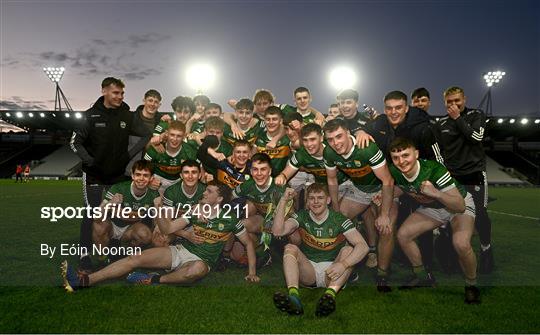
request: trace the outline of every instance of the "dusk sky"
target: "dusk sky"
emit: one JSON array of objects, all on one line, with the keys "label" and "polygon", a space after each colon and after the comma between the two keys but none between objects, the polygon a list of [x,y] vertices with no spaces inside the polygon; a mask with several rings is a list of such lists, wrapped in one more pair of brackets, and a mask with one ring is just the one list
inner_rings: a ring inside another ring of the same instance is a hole
[{"label": "dusk sky", "polygon": [[47,66],[64,66],[66,71],[60,85],[75,110],[86,110],[100,94],[100,81],[107,76],[119,77],[126,82],[126,101],[134,110],[140,103],[144,92],[153,87],[164,95],[161,111],[170,112],[170,103],[176,95],[194,95],[195,91],[186,84],[185,71],[190,64],[201,61],[213,64],[217,73],[215,85],[204,92],[214,101],[225,107],[227,98],[251,97],[257,88],[271,89],[280,103],[293,103],[292,92],[297,86],[307,86],[312,92],[314,106],[325,113],[330,103],[335,102],[336,90],[329,85],[328,74],[337,65],[347,65],[355,69],[359,80],[354,88],[360,92],[360,103],[371,104],[382,112],[382,97],[390,90],[401,90],[408,94],[416,87],[425,86],[432,94],[432,114],[443,115],[442,92],[446,87],[456,85],[465,88],[469,107],[476,107],[487,90],[481,74],[493,70],[507,71],[503,81],[492,90],[495,115],[540,115],[540,6],[538,1],[351,1],[338,2],[240,1],[7,1],[1,0],[1,64],[0,109],[54,108],[54,86],[41,70]]}]

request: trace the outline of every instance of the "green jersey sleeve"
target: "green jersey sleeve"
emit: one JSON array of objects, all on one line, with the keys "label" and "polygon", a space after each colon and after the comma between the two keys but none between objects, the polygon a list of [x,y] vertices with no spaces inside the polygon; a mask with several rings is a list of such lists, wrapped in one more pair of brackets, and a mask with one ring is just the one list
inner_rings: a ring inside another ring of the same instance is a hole
[{"label": "green jersey sleeve", "polygon": [[366,160],[369,161],[369,164],[373,170],[377,169],[385,165],[386,163],[385,157],[381,150],[379,148],[374,142],[370,142],[368,146],[362,151],[365,156]]},{"label": "green jersey sleeve", "polygon": [[161,134],[167,130],[169,125],[168,122],[164,121],[160,121],[156,126],[154,129],[153,136],[156,136]]}]

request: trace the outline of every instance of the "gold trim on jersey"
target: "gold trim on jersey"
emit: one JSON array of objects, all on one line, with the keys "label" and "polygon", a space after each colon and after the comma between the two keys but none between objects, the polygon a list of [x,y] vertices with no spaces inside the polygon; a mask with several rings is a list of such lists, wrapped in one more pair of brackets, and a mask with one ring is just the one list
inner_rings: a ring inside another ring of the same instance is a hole
[{"label": "gold trim on jersey", "polygon": [[197,236],[201,236],[206,240],[203,242],[213,244],[221,242],[226,242],[231,237],[232,233],[233,232],[222,232],[216,231],[212,229],[209,229],[194,225],[194,231]]},{"label": "gold trim on jersey", "polygon": [[276,148],[269,149],[265,147],[257,146],[258,152],[268,154],[272,159],[279,158],[285,158],[289,156],[290,154],[290,146],[286,145],[282,146],[280,146]]},{"label": "gold trim on jersey", "polygon": [[360,178],[365,176],[371,173],[372,171],[371,167],[369,166],[365,166],[360,168],[356,167],[347,168],[343,167],[339,167],[342,171],[346,173],[349,177],[356,178]]},{"label": "gold trim on jersey", "polygon": [[180,174],[181,170],[181,166],[180,165],[176,166],[170,166],[162,165],[158,165],[159,170],[165,173],[169,174],[176,175]]},{"label": "gold trim on jersey", "polygon": [[333,238],[318,238],[313,235],[309,233],[302,227],[299,231],[303,242],[308,246],[316,249],[321,250],[327,251],[332,250],[338,245],[345,240],[344,234],[340,234]]},{"label": "gold trim on jersey", "polygon": [[228,186],[232,189],[233,189],[242,184],[242,182],[235,179],[222,170],[218,169],[217,172],[217,179],[219,182],[224,184]]},{"label": "gold trim on jersey", "polygon": [[[227,142],[232,146],[239,140],[231,137],[222,136],[225,140]],[[257,136],[253,135],[252,136],[252,137],[248,139],[244,138],[250,145],[253,145],[257,139]],[[246,136],[248,136],[247,133]]]}]

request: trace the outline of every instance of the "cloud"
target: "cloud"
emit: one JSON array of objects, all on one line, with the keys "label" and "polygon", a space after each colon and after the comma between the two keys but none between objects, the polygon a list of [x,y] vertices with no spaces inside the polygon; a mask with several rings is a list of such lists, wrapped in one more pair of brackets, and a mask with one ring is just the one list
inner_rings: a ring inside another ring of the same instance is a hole
[{"label": "cloud", "polygon": [[6,100],[0,100],[0,110],[48,110],[48,104],[52,102],[54,105],[54,100],[43,101],[33,100],[25,100],[18,96],[13,96]]},{"label": "cloud", "polygon": [[8,66],[17,68],[24,67],[40,67],[48,65],[62,65],[69,68],[76,69],[78,75],[85,76],[114,76],[131,80],[142,80],[148,77],[161,74],[163,70],[160,66],[149,67],[146,61],[149,57],[147,53],[152,55],[158,45],[170,39],[170,36],[157,33],[149,33],[140,35],[131,35],[124,39],[93,39],[71,51],[44,51],[36,53],[25,52],[16,57],[4,56],[2,66]]}]

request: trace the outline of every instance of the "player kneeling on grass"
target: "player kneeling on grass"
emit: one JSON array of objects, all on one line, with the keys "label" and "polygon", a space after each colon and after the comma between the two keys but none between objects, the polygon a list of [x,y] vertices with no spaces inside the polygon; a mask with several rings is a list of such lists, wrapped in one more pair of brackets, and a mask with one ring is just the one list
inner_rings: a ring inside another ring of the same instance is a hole
[{"label": "player kneeling on grass", "polygon": [[[70,292],[77,288],[94,285],[105,280],[121,277],[138,268],[166,269],[171,271],[163,275],[154,275],[136,272],[130,274],[127,278],[129,282],[140,284],[189,284],[201,279],[207,275],[211,267],[216,263],[226,241],[234,234],[246,246],[249,262],[249,273],[244,279],[251,282],[258,282],[259,278],[256,274],[256,263],[254,245],[243,226],[243,222],[234,217],[225,217],[225,211],[219,209],[232,198],[230,188],[222,184],[211,182],[207,187],[199,204],[201,214],[197,218],[193,215],[188,219],[182,217],[172,220],[167,217],[173,213],[168,213],[165,218],[155,219],[161,232],[165,234],[170,234],[183,229],[190,223],[195,234],[204,238],[204,241],[192,242],[186,241],[174,246],[153,248],[145,250],[139,255],[130,256],[113,263],[99,271],[91,274],[79,276],[73,268],[68,265],[67,261],[62,262],[62,273],[65,289]],[[207,208],[211,211],[207,212],[201,208]]]},{"label": "player kneeling on grass", "polygon": [[352,271],[353,266],[362,260],[368,252],[367,244],[350,219],[338,212],[331,210],[328,206],[331,200],[326,186],[316,183],[307,188],[307,207],[285,220],[285,205],[294,195],[294,189],[288,188],[279,203],[276,212],[272,229],[275,236],[284,236],[290,234],[298,228],[302,241],[299,247],[293,244],[287,244],[284,251],[283,264],[288,293],[276,292],[273,299],[277,308],[290,314],[299,315],[303,313],[303,307],[299,297],[299,283],[309,287],[326,287],[325,292],[318,302],[316,310],[316,316],[327,316],[335,310],[335,298],[337,293],[346,282]]},{"label": "player kneeling on grass", "polygon": [[475,209],[472,197],[450,174],[444,165],[434,161],[418,159],[419,153],[411,139],[397,138],[391,143],[389,148],[394,166],[390,170],[401,193],[406,193],[419,202],[420,207],[406,219],[397,232],[399,244],[413,266],[413,276],[403,288],[407,288],[423,286],[432,286],[434,282],[433,276],[424,269],[420,251],[415,241],[418,236],[427,231],[432,230],[449,222],[453,231],[452,241],[459,258],[459,261],[465,276],[465,303],[480,303],[480,294],[476,284],[476,273],[477,261],[470,242],[474,229]]},{"label": "player kneeling on grass", "polygon": [[[127,181],[115,184],[109,189],[105,195],[101,205],[103,216],[94,220],[92,232],[93,242],[101,247],[106,247],[110,245],[117,245],[121,242],[128,243],[132,246],[143,246],[149,244],[152,238],[151,228],[153,227],[152,219],[138,216],[144,212],[142,210],[139,214],[139,208],[147,207],[146,209],[154,206],[154,200],[159,197],[159,193],[153,190],[148,187],[151,179],[153,166],[149,161],[139,160],[132,167],[132,181]],[[129,207],[132,211],[128,214],[120,211]]]}]

